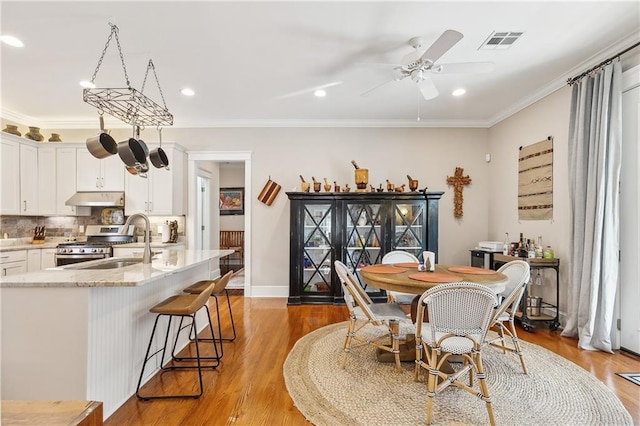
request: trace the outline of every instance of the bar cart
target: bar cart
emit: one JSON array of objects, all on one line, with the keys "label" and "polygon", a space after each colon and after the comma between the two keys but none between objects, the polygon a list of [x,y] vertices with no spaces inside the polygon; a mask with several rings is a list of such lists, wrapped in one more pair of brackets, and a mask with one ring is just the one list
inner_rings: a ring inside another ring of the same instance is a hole
[{"label": "bar cart", "polygon": [[514,260],[521,260],[525,261],[530,265],[532,277],[542,269],[549,268],[555,270],[555,283],[556,295],[555,304],[545,302],[538,298],[530,297],[530,292],[529,285],[525,286],[525,291],[521,300],[520,311],[516,313],[516,318],[520,321],[522,326],[525,331],[531,331],[537,322],[547,323],[549,329],[553,331],[557,330],[560,324],[559,319],[559,268],[560,260],[557,258],[523,258],[511,256],[507,256],[495,253],[492,267],[495,271],[503,265]]}]

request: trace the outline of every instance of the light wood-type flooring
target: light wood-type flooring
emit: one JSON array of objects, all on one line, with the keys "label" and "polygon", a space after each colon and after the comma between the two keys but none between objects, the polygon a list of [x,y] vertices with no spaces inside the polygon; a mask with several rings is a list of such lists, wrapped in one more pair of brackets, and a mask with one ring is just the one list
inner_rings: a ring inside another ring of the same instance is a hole
[{"label": "light wood-type flooring", "polygon": [[[344,306],[320,305],[287,306],[285,298],[257,299],[245,298],[239,295],[232,295],[231,300],[238,337],[235,342],[225,344],[223,361],[216,370],[208,370],[204,373],[205,391],[201,399],[160,400],[144,402],[132,397],[105,421],[108,426],[135,425],[299,425],[309,424],[293,404],[286,390],[281,368],[290,349],[301,336],[326,325],[347,320],[347,312]],[[640,358],[624,353],[609,354],[579,350],[574,339],[560,337],[559,333],[537,328],[534,332],[519,331],[520,338],[551,350],[588,370],[615,392],[632,416],[635,424],[640,424],[640,387],[616,375],[615,372],[640,372]],[[175,381],[176,373],[170,372],[154,377],[143,389],[149,392],[182,390],[193,391],[198,384],[192,373],[178,373],[189,380]],[[225,298],[220,298],[223,321],[223,334],[230,334]]]}]

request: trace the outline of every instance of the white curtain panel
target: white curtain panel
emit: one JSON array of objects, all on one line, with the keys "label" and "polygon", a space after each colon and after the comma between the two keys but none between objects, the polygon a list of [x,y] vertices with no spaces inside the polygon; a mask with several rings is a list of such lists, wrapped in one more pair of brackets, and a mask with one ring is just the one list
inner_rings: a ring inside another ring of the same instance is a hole
[{"label": "white curtain panel", "polygon": [[612,352],[612,338],[614,331],[614,308],[619,272],[618,254],[619,248],[619,183],[621,159],[621,112],[622,102],[620,61],[616,60],[585,77],[573,86],[569,135],[569,175],[571,206],[572,242],[567,321],[562,336],[578,337],[580,348]]}]

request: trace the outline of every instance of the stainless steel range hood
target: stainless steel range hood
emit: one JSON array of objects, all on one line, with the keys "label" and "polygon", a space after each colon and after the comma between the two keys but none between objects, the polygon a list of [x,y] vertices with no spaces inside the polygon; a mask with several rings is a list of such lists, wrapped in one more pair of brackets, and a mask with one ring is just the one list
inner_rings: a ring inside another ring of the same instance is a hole
[{"label": "stainless steel range hood", "polygon": [[124,192],[78,192],[65,202],[65,205],[74,206],[84,206],[91,207],[95,206],[114,207],[124,207]]}]

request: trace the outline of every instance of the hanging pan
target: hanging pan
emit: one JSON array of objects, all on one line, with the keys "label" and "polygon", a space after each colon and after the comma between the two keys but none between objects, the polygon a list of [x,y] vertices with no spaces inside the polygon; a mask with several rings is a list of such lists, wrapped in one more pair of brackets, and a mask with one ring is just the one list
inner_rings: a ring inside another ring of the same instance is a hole
[{"label": "hanging pan", "polygon": [[87,148],[92,155],[98,159],[102,159],[118,153],[118,146],[114,139],[104,130],[104,124],[103,115],[100,113],[99,118],[101,134],[87,139],[86,144]]},{"label": "hanging pan", "polygon": [[138,164],[146,163],[146,157],[147,153],[145,152],[146,144],[140,142],[133,137],[132,137],[127,140],[117,143],[117,150],[118,154],[123,162],[128,166],[134,167]]},{"label": "hanging pan", "polygon": [[161,145],[162,141],[162,129],[158,127],[159,139],[159,144],[160,144],[159,148],[151,150],[149,154],[149,158],[152,164],[157,168],[165,168],[169,171],[169,162],[168,158]]}]

